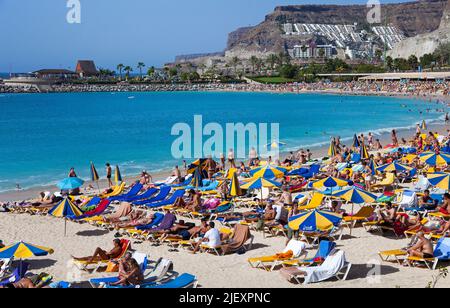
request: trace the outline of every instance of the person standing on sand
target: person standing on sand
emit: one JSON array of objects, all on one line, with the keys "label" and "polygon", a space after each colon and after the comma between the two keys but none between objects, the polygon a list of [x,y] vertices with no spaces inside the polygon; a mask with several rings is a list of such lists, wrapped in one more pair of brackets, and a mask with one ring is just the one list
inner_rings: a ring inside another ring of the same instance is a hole
[{"label": "person standing on sand", "polygon": [[230,168],[236,168],[235,163],[235,159],[234,150],[230,148],[229,152],[228,153],[228,161],[230,165]]},{"label": "person standing on sand", "polygon": [[106,163],[106,176],[108,183],[110,189],[113,185],[111,178],[112,176],[112,169],[110,163]]},{"label": "person standing on sand", "polygon": [[395,129],[393,129],[391,133],[392,143],[392,145],[396,147],[398,146],[398,142],[397,133]]}]

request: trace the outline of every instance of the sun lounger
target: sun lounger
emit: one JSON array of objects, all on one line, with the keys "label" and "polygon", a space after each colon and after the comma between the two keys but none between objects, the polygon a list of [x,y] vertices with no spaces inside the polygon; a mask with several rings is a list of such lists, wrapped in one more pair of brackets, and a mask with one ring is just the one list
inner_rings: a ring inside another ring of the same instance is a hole
[{"label": "sun lounger", "polygon": [[10,283],[14,283],[20,281],[20,279],[24,278],[27,272],[30,265],[28,264],[30,263],[21,262],[18,267],[14,270],[10,276],[5,277],[0,280],[0,286],[4,286]]},{"label": "sun lounger", "polygon": [[164,218],[164,214],[160,213],[156,213],[155,212],[153,221],[149,224],[141,226],[134,228],[124,229],[124,233],[132,237],[133,238],[139,238],[144,239],[141,234],[145,233],[145,231],[150,229],[158,225],[162,222]]},{"label": "sun lounger", "polygon": [[162,186],[159,191],[158,195],[157,195],[152,198],[136,201],[133,202],[133,205],[141,206],[145,206],[147,204],[155,203],[163,200],[166,199],[169,194],[171,190],[172,189],[168,186]]},{"label": "sun lounger", "polygon": [[174,204],[178,198],[182,198],[184,196],[185,192],[184,188],[183,190],[179,190],[175,191],[169,199],[153,203],[149,203],[144,205],[148,208],[157,208]]},{"label": "sun lounger", "polygon": [[386,178],[379,182],[376,182],[372,187],[372,189],[378,190],[382,190],[389,186],[395,186],[396,179],[394,174],[392,173],[387,173],[386,176]]},{"label": "sun lounger", "polygon": [[[145,268],[141,268],[144,275],[144,281],[142,285],[156,284],[155,283],[166,280],[170,277],[169,273],[172,269],[173,265],[172,261],[164,259],[160,259],[155,265],[153,269],[149,271]],[[103,278],[91,279],[89,282],[93,288],[97,288],[103,285],[107,286],[118,281],[120,279],[117,277],[109,277],[107,278]],[[137,286],[129,286],[129,288],[134,288]],[[123,288],[122,286],[118,288]]]},{"label": "sun lounger", "polygon": [[9,276],[10,274],[10,268],[12,264],[13,260],[13,258],[9,258],[7,259],[0,259],[1,262],[3,262],[3,264],[0,268],[0,279],[4,278],[5,276]]},{"label": "sun lounger", "polygon": [[135,201],[144,200],[151,198],[154,195],[158,192],[158,189],[154,188],[151,188],[141,194],[139,194],[133,197],[127,198],[125,201],[132,203]]},{"label": "sun lounger", "polygon": [[107,194],[102,194],[98,196],[102,199],[108,198],[115,197],[123,193],[123,192],[125,188],[126,184],[127,183],[123,182],[119,185],[114,187],[113,191],[111,193]]},{"label": "sun lounger", "polygon": [[[252,268],[262,268],[268,271],[272,271],[278,266],[282,264],[283,262],[298,259],[303,255],[307,256],[305,250],[307,245],[303,242],[295,240],[291,240],[281,254],[270,256],[259,257],[253,258],[249,258],[248,261]],[[288,251],[292,251],[292,255],[287,255]]]},{"label": "sun lounger", "polygon": [[178,277],[168,282],[163,283],[159,284],[146,286],[142,286],[142,288],[149,288],[153,289],[164,288],[172,289],[183,288],[196,288],[198,283],[197,279],[195,276],[188,274],[184,273]]},{"label": "sun lounger", "polygon": [[143,185],[139,183],[135,183],[137,184],[134,184],[128,193],[121,195],[109,198],[112,201],[125,201],[129,199],[130,198],[137,196],[143,187]]},{"label": "sun lounger", "polygon": [[398,249],[399,250],[394,250],[382,251],[378,253],[382,261],[388,262],[392,259],[393,259],[400,265],[402,265],[402,262],[403,258],[401,257],[406,257],[408,254],[406,250]]},{"label": "sun lounger", "polygon": [[86,212],[81,216],[77,217],[70,217],[69,215],[68,219],[69,219],[80,222],[84,222],[83,219],[93,217],[102,215],[107,209],[109,206],[111,202],[109,199],[105,199],[100,202],[100,203],[94,210]]},{"label": "sun lounger", "polygon": [[[301,284],[302,279],[304,284],[316,283],[328,280],[334,278],[346,280],[350,271],[352,264],[346,261],[345,255],[344,251],[336,250],[331,253],[321,265],[308,267],[286,268],[282,269],[280,273],[287,278],[295,280],[297,283]],[[339,278],[342,273],[343,277]]]},{"label": "sun lounger", "polygon": [[343,226],[346,226],[350,228],[354,228],[358,222],[363,222],[365,221],[373,215],[374,211],[373,207],[369,206],[365,206],[360,209],[357,213],[351,216],[347,216],[343,217]]},{"label": "sun lounger", "polygon": [[301,260],[294,259],[292,260],[284,261],[282,262],[282,266],[307,266],[321,264],[329,255],[335,248],[337,243],[329,241],[324,240],[326,241],[321,241],[314,257]]},{"label": "sun lounger", "polygon": [[[108,267],[109,264],[111,264],[111,260],[93,261],[94,262],[85,261],[73,260],[73,262],[80,270],[84,270],[84,271],[92,269],[95,273],[98,269],[104,267]],[[122,239],[121,242],[122,250],[121,254],[114,260],[118,260],[123,257],[128,250],[131,244],[129,240]]]},{"label": "sun lounger", "polygon": [[315,209],[321,206],[325,197],[325,195],[321,193],[315,192],[314,192],[311,197],[311,198],[309,202],[306,206],[301,206],[297,208],[301,211],[306,211]]}]

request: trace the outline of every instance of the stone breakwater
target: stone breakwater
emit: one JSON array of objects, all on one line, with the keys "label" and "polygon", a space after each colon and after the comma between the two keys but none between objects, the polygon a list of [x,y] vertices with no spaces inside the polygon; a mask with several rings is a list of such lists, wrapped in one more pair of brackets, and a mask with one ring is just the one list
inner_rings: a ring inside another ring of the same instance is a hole
[{"label": "stone breakwater", "polygon": [[82,92],[155,92],[159,91],[163,92],[188,91],[221,91],[244,92],[267,92],[290,93],[310,92],[321,93],[351,94],[364,95],[438,96],[448,98],[450,87],[450,82],[412,81],[408,82],[392,81],[379,82],[355,81],[350,82],[327,82],[305,83],[277,84],[240,83],[236,84],[216,83],[190,84],[106,84],[64,84],[48,86],[39,88],[35,86],[22,87],[2,84],[0,84],[0,93],[59,93]]}]

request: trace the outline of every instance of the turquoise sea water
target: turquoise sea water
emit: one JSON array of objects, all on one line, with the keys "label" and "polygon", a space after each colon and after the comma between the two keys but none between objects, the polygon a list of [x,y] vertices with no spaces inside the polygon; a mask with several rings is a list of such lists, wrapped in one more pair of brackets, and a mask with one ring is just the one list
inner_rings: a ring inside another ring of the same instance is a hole
[{"label": "turquoise sea water", "polygon": [[435,112],[420,114],[429,106],[419,101],[392,98],[297,94],[229,93],[205,93],[189,92],[169,93],[80,93],[58,94],[0,94],[0,191],[13,190],[17,182],[24,188],[55,183],[66,176],[69,168],[73,166],[81,177],[89,179],[89,162],[94,161],[101,176],[104,175],[104,163],[119,164],[123,174],[133,175],[144,169],[155,171],[169,168],[181,161],[171,158],[171,146],[176,137],[170,135],[174,123],[185,122],[192,126],[194,114],[203,115],[203,123],[216,122],[221,124],[238,122],[249,123],[280,123],[280,140],[287,143],[286,149],[317,146],[329,142],[330,135],[338,135],[345,139],[358,132],[369,132],[381,133],[393,128],[406,128],[425,119],[433,121],[442,115]]}]

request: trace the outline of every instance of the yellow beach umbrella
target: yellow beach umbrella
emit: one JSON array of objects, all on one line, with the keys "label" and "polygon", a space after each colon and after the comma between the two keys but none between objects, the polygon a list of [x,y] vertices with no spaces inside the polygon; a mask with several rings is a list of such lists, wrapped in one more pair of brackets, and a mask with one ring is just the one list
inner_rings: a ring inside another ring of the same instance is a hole
[{"label": "yellow beach umbrella", "polygon": [[336,155],[336,151],[335,144],[334,140],[331,140],[330,145],[328,149],[328,153],[327,153],[329,157],[334,157]]}]

